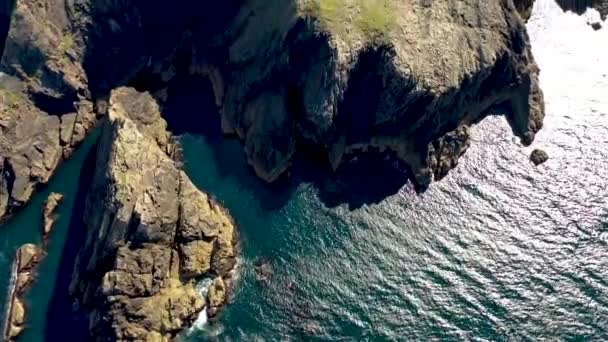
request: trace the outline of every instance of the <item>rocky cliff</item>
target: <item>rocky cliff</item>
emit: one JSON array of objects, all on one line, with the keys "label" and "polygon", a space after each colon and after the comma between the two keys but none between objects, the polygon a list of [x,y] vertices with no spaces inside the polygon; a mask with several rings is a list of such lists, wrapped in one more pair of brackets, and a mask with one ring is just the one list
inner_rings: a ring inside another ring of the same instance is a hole
[{"label": "rocky cliff", "polygon": [[[249,161],[256,173],[266,181],[274,181],[288,169],[295,153],[308,150],[335,168],[350,154],[371,149],[391,151],[410,166],[415,182],[423,188],[434,178],[441,178],[468,146],[466,128],[497,108],[506,113],[515,133],[528,145],[541,127],[544,113],[542,93],[538,86],[538,69],[531,54],[526,29],[512,1],[422,1],[412,0],[363,2],[361,11],[357,10],[358,1],[264,1],[248,0],[238,6],[220,5],[212,28],[206,23],[207,11],[172,11],[161,18],[145,3],[128,9],[120,8],[119,18],[115,7],[108,6],[92,11],[100,18],[117,20],[113,28],[96,27],[93,36],[101,42],[106,32],[117,40],[124,36],[143,42],[153,40],[150,36],[162,21],[168,29],[162,37],[171,37],[176,43],[163,42],[155,46],[132,47],[104,53],[104,60],[123,59],[132,67],[127,72],[123,63],[119,69],[106,62],[95,78],[111,74],[104,86],[111,89],[111,82],[130,82],[138,88],[150,90],[161,105],[168,118],[176,112],[176,99],[186,102],[210,96],[218,111],[198,112],[190,108],[193,131],[198,126],[221,122],[222,132],[236,134],[242,141]],[[189,100],[179,90],[184,81],[197,88]],[[135,23],[125,18],[139,18]]]},{"label": "rocky cliff", "polygon": [[26,202],[37,184],[45,183],[61,161],[105,112],[110,90],[128,84],[153,94],[172,129],[199,132],[221,131],[239,136],[253,170],[266,181],[274,181],[288,169],[296,153],[306,151],[335,168],[350,155],[369,150],[389,151],[409,165],[414,182],[422,188],[445,175],[468,146],[467,128],[495,109],[507,115],[515,133],[528,145],[541,127],[544,113],[542,93],[538,87],[538,69],[531,54],[526,30],[512,0],[473,1],[419,0],[360,1],[356,0],[253,0],[216,3],[182,0],[168,7],[157,1],[83,1],[19,0],[15,7],[2,59],[0,126],[3,132],[0,142],[0,217]]},{"label": "rocky cliff", "polygon": [[47,182],[63,158],[69,157],[73,148],[81,142],[96,121],[96,116],[88,89],[86,77],[81,65],[85,45],[78,33],[63,1],[20,0],[12,7],[12,1],[3,2],[7,8],[0,10],[2,15],[12,12],[11,21],[1,23],[9,29],[0,39],[4,45],[0,62],[0,221],[29,200],[36,187]]},{"label": "rocky cliff", "polygon": [[[93,183],[88,194],[84,219],[88,237],[80,253],[74,273],[71,290],[81,309],[89,314],[91,338],[95,340],[132,340],[161,341],[171,339],[185,326],[193,321],[204,307],[206,299],[195,289],[195,280],[207,276],[219,277],[222,282],[228,280],[235,261],[235,230],[231,219],[226,212],[204,193],[195,187],[173,158],[176,152],[154,99],[127,87],[113,91],[108,116],[105,120],[97,152],[96,171]],[[215,302],[209,307],[216,310]]]},{"label": "rocky cliff", "polygon": [[469,127],[491,113],[504,113],[523,144],[530,144],[543,123],[544,103],[526,29],[512,0],[227,0],[221,2],[178,0],[170,4],[155,0],[21,0],[1,11],[12,12],[0,67],[0,219],[28,201],[36,186],[46,183],[61,162],[104,115],[103,132],[98,144],[96,172],[88,197],[84,223],[88,236],[75,268],[71,291],[83,311],[89,314],[91,335],[100,340],[164,340],[172,338],[205,306],[205,299],[195,289],[192,282],[203,275],[216,277],[206,299],[211,315],[225,302],[227,277],[234,264],[234,227],[227,213],[194,186],[178,166],[177,149],[166,127],[176,133],[231,134],[239,138],[254,172],[271,183],[286,173],[297,153],[305,153],[336,169],[349,157],[368,151],[386,152],[408,165],[412,180],[422,189],[448,173],[469,146]]}]

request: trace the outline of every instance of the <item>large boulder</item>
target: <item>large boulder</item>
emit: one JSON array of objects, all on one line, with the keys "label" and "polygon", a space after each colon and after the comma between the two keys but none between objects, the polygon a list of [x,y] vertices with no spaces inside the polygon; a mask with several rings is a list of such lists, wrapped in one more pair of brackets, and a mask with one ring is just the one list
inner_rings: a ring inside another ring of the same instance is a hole
[{"label": "large boulder", "polygon": [[[119,88],[111,93],[108,116],[105,120],[97,150],[96,172],[86,202],[85,224],[88,231],[88,238],[79,255],[72,281],[71,292],[89,315],[91,337],[95,340],[170,340],[196,318],[205,305],[205,298],[195,289],[195,281],[200,277],[213,275],[212,262],[221,249],[214,247],[218,240],[226,238],[233,247],[234,227],[228,214],[193,185],[170,152],[175,150],[173,140],[166,131],[166,125],[153,98],[148,93],[141,93],[129,88]],[[233,234],[229,238],[222,235],[227,229]]]}]

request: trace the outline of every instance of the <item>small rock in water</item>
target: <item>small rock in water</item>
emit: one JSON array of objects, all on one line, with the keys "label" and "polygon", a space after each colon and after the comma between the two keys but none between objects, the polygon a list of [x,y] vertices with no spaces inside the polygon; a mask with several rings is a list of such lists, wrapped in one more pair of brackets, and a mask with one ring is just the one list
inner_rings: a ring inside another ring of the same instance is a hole
[{"label": "small rock in water", "polygon": [[595,22],[590,24],[592,28],[596,31],[601,29],[602,27],[601,23],[599,22]]},{"label": "small rock in water", "polygon": [[269,281],[272,276],[273,272],[272,267],[269,262],[263,259],[260,259],[254,262],[254,268],[256,275],[256,279],[259,281]]},{"label": "small rock in water", "polygon": [[55,222],[56,216],[55,218],[55,213],[59,204],[63,201],[64,195],[59,193],[51,193],[47,199],[44,204],[43,211],[43,239],[47,240],[50,233]]},{"label": "small rock in water", "polygon": [[547,161],[549,158],[548,154],[544,151],[539,149],[535,149],[531,154],[530,156],[530,160],[537,166]]}]

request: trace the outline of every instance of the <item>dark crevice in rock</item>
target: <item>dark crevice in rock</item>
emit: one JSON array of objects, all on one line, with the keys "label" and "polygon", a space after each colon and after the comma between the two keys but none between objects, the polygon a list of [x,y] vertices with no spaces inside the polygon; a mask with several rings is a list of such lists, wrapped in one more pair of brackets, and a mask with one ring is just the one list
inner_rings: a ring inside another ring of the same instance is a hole
[{"label": "dark crevice in rock", "polygon": [[0,164],[0,190],[4,198],[0,199],[1,200],[6,202],[0,204],[0,223],[6,218],[7,218],[12,214],[14,210],[19,204],[12,197],[14,185],[16,177],[14,170],[12,166],[9,158],[4,158],[1,166]]},{"label": "dark crevice in rock", "polygon": [[339,106],[336,124],[338,131],[343,131],[346,138],[346,144],[350,145],[369,142],[375,134],[374,130],[377,119],[376,114],[379,108],[383,90],[382,76],[379,70],[386,60],[383,54],[391,52],[382,47],[364,51],[359,54],[357,63],[349,80],[348,87],[344,95],[344,100]]},{"label": "dark crevice in rock", "polygon": [[30,97],[34,104],[41,110],[47,114],[60,117],[63,115],[76,112],[77,110],[75,105],[79,100],[77,91],[64,93],[61,97],[57,97],[41,92],[32,93]]},{"label": "dark crevice in rock", "polygon": [[222,134],[220,115],[214,101],[213,89],[209,80],[202,76],[185,76],[178,75],[168,88],[167,93],[167,99],[162,108],[163,116],[167,122],[168,126],[172,133],[179,135],[184,133],[201,134],[213,140],[217,140],[221,138]]},{"label": "dark crevice in rock", "polygon": [[8,35],[9,28],[12,15],[16,2],[16,0],[3,0],[0,6],[0,58],[2,57],[4,50],[6,39]]},{"label": "dark crevice in rock", "polygon": [[137,212],[133,212],[131,216],[127,225],[125,237],[125,241],[131,241],[131,248],[139,248],[142,244],[146,242],[146,239],[139,236],[138,229],[141,223],[141,218]]}]

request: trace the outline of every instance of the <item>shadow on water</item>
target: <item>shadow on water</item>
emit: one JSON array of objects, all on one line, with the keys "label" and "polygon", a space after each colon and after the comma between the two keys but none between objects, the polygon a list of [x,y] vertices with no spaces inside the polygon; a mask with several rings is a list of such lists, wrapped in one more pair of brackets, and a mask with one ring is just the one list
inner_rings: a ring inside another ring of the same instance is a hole
[{"label": "shadow on water", "polygon": [[[269,184],[259,178],[248,164],[242,146],[238,140],[233,138],[221,138],[217,140],[203,139],[209,149],[218,174],[222,177],[231,178],[238,182],[239,186],[249,190],[254,193],[262,208],[269,211],[282,208],[289,200],[300,184],[305,183],[313,184],[317,190],[319,198],[327,207],[335,207],[346,203],[351,210],[359,208],[366,204],[379,203],[387,197],[395,194],[404,186],[408,184],[410,178],[409,168],[390,154],[375,152],[368,152],[346,160],[334,173],[327,164],[304,155],[297,155],[294,159],[292,166],[285,176],[273,183]],[[198,153],[203,153],[200,145],[186,144],[185,156],[192,156]]]},{"label": "shadow on water", "polygon": [[83,225],[83,217],[87,193],[93,178],[97,150],[94,145],[87,156],[82,168],[78,182],[78,187],[69,224],[67,238],[63,249],[53,294],[47,312],[45,332],[46,341],[88,340],[88,321],[74,313],[69,289],[76,257],[86,238],[86,230]]},{"label": "shadow on water", "polygon": [[225,177],[234,178],[243,187],[250,189],[259,199],[261,206],[267,210],[279,209],[285,205],[301,183],[311,183],[317,188],[320,198],[326,206],[331,207],[347,204],[351,210],[367,204],[379,203],[387,197],[397,193],[411,178],[409,168],[392,154],[373,151],[356,154],[345,160],[334,173],[326,160],[317,158],[314,152],[296,154],[290,170],[276,181],[270,184],[257,177],[248,163],[241,143],[235,137],[224,137],[221,129],[220,114],[213,101],[213,91],[208,80],[188,76],[184,82],[177,82],[168,89],[168,96],[163,108],[163,116],[167,121],[169,127],[174,134],[190,134],[203,137],[211,150],[218,173]]},{"label": "shadow on water", "polygon": [[334,172],[327,166],[303,157],[298,157],[294,163],[293,170],[294,176],[302,182],[309,182],[314,184],[318,191],[320,200],[328,207],[335,207],[346,203],[350,209],[356,209],[368,204],[378,204],[386,198],[399,192],[399,190],[410,181],[409,170],[405,164],[397,160],[392,154],[373,152],[365,152],[343,162],[338,169]]}]

